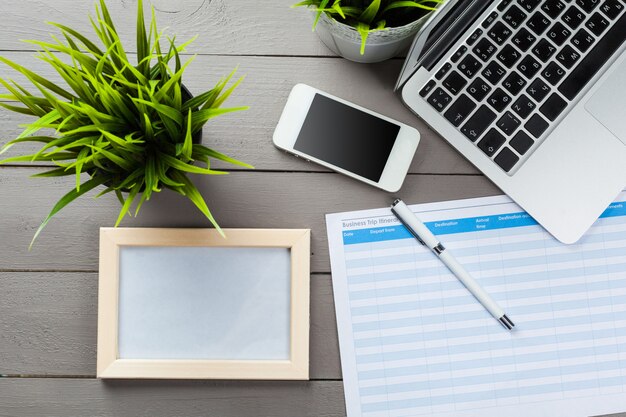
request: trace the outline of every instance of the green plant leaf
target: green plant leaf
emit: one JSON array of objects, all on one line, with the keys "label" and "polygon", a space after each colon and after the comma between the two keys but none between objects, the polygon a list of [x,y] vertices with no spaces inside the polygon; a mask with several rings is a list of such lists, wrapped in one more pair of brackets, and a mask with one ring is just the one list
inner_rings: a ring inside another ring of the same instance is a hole
[{"label": "green plant leaf", "polygon": [[186,162],[192,161],[193,142],[192,144],[192,111],[189,109],[187,119],[187,125],[184,142],[182,148],[182,154]]},{"label": "green plant leaf", "polygon": [[104,149],[91,145],[87,145],[91,148],[97,153],[101,154],[109,160],[123,169],[129,171],[133,171],[133,165],[129,162],[115,154]]},{"label": "green plant leaf", "polygon": [[139,0],[137,7],[137,22],[136,26],[137,38],[136,42],[137,44],[137,53],[138,69],[147,79],[149,76],[149,62],[145,60],[150,54],[150,46],[148,42],[148,37],[145,24],[142,0]]},{"label": "green plant leaf", "polygon": [[1,62],[11,67],[17,71],[21,73],[31,82],[35,85],[39,85],[71,101],[75,96],[41,76],[12,61],[0,56],[0,62]]},{"label": "green plant leaf", "polygon": [[31,249],[35,241],[45,227],[53,216],[70,203],[79,197],[90,191],[94,188],[104,183],[110,179],[105,176],[94,178],[92,178],[80,186],[80,191],[73,189],[59,200],[48,215],[40,225],[33,238],[29,247],[29,251]]},{"label": "green plant leaf", "polygon": [[90,152],[89,148],[83,148],[78,154],[76,158],[75,176],[76,182],[76,190],[79,191],[80,189],[80,178],[84,164],[88,162],[89,152]]},{"label": "green plant leaf", "polygon": [[173,179],[183,184],[182,190],[185,196],[189,198],[196,206],[209,220],[222,237],[225,237],[224,233],[214,218],[209,209],[204,199],[194,184],[183,173],[177,172],[173,172],[172,175]]},{"label": "green plant leaf", "polygon": [[209,119],[225,114],[238,111],[247,110],[249,107],[237,107],[233,108],[226,108],[222,109],[214,108],[201,110],[196,112],[192,114],[192,132],[195,132],[201,129],[202,127]]},{"label": "green plant leaf", "polygon": [[133,99],[133,101],[143,104],[152,108],[156,110],[160,114],[158,115],[164,116],[174,121],[177,125],[182,126],[183,122],[183,118],[180,112],[166,105],[158,103],[145,100],[137,99]]},{"label": "green plant leaf", "polygon": [[324,8],[326,7],[329,2],[329,0],[321,0],[317,11],[316,16],[313,23],[312,29],[314,30],[318,23]]},{"label": "green plant leaf", "polygon": [[359,17],[359,21],[362,23],[366,23],[368,26],[372,24],[378,13],[381,5],[381,0],[373,0],[369,5],[362,13]]},{"label": "green plant leaf", "polygon": [[[175,170],[180,171],[191,173],[209,175],[226,175],[229,173],[224,171],[219,171],[208,169],[202,168],[179,160],[175,158],[165,154],[161,153],[159,157],[164,163]],[[172,175],[175,171],[172,171]]]},{"label": "green plant leaf", "polygon": [[68,172],[65,168],[56,168],[51,170],[50,170],[40,173],[31,175],[32,178],[39,178],[60,177],[74,175],[72,172]]},{"label": "green plant leaf", "polygon": [[[427,1],[395,1],[388,4],[383,10],[382,14],[394,9],[401,8],[420,8],[424,10],[430,11],[435,10],[436,6],[442,1],[440,0],[431,0]],[[433,6],[425,5],[432,2]]]},{"label": "green plant leaf", "polygon": [[87,38],[78,32],[73,29],[58,23],[52,22],[47,23],[58,28],[63,32],[75,37],[78,40],[88,49],[96,56],[102,56],[103,52],[92,42]]},{"label": "green plant leaf", "polygon": [[118,227],[121,222],[126,214],[129,214],[132,204],[134,200],[142,185],[142,183],[137,183],[131,190],[123,205],[121,209],[117,220],[114,227]]},{"label": "green plant leaf", "polygon": [[360,55],[364,55],[365,52],[366,42],[370,32],[370,28],[369,24],[367,24],[359,22],[356,27],[357,30],[361,36],[361,42]]},{"label": "green plant leaf", "polygon": [[200,157],[208,157],[216,159],[249,169],[255,169],[252,165],[248,164],[227,156],[223,154],[206,147],[202,145],[193,145],[193,152],[192,154],[195,159],[200,159]]}]

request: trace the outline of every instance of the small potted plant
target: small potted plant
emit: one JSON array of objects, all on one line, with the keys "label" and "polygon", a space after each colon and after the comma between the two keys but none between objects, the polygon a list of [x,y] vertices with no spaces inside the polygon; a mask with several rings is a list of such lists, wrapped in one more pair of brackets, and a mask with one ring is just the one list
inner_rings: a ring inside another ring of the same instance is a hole
[{"label": "small potted plant", "polygon": [[410,1],[376,0],[305,0],[291,7],[307,6],[316,12],[313,27],[325,45],[334,52],[345,58],[356,62],[371,63],[383,61],[393,57],[404,51],[410,44],[414,36],[428,18],[431,12],[441,3],[446,0],[414,0]]},{"label": "small potted plant", "polygon": [[[246,108],[221,108],[223,104],[242,79],[229,85],[233,72],[207,91],[192,97],[182,83],[184,71],[193,59],[181,64],[180,54],[190,42],[177,46],[172,38],[165,41],[157,28],[153,7],[150,28],[145,27],[142,0],[138,2],[137,29],[137,56],[135,64],[130,62],[104,1],[100,0],[92,24],[101,44],[95,42],[71,28],[53,23],[61,32],[63,40],[53,36],[53,42],[28,41],[40,48],[39,58],[47,63],[62,77],[65,85],[58,85],[28,69],[3,57],[0,61],[25,76],[34,87],[37,94],[12,81],[0,79],[0,83],[7,91],[0,98],[18,103],[0,102],[0,106],[12,111],[36,117],[18,137],[6,144],[0,154],[14,145],[26,142],[40,143],[42,147],[34,154],[11,157],[0,162],[51,162],[55,167],[34,177],[76,176],[75,187],[58,201],[35,234],[33,242],[52,217],[75,199],[100,186],[104,188],[97,196],[114,192],[122,205],[116,227],[136,203],[134,214],[138,213],[143,203],[166,187],[189,198],[219,231],[218,225],[202,196],[187,174],[221,175],[227,172],[211,170],[210,159],[216,159],[248,168],[252,167],[220,153],[200,143],[202,128],[211,118]],[[52,128],[57,134],[47,135],[41,132]]]}]

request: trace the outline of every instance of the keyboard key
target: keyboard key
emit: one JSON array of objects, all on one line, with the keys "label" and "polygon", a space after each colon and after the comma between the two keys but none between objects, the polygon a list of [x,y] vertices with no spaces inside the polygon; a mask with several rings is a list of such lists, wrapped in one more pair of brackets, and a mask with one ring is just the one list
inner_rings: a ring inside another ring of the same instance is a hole
[{"label": "keyboard key", "polygon": [[502,82],[502,86],[509,92],[513,95],[517,95],[523,88],[526,84],[525,79],[520,76],[517,72],[513,71],[505,78],[506,79]]},{"label": "keyboard key", "polygon": [[588,32],[584,29],[580,29],[573,37],[571,43],[583,53],[587,51],[594,43],[594,37]]},{"label": "keyboard key", "polygon": [[562,17],[563,22],[564,22],[572,29],[576,29],[585,20],[586,16],[582,11],[575,6],[571,6],[564,14]]},{"label": "keyboard key", "polygon": [[534,144],[534,140],[523,131],[519,131],[513,138],[509,143],[510,146],[517,151],[520,155],[524,155]]},{"label": "keyboard key", "polygon": [[613,54],[619,49],[626,37],[626,14],[623,14],[610,30],[605,34],[583,59],[565,79],[559,87],[559,91],[569,100],[572,100],[584,87]]},{"label": "keyboard key", "polygon": [[568,69],[572,68],[577,61],[579,60],[581,55],[569,45],[566,45],[557,55],[557,60]]},{"label": "keyboard key", "polygon": [[532,50],[533,54],[538,57],[542,62],[547,62],[550,58],[556,51],[556,47],[549,42],[544,39],[541,39]]},{"label": "keyboard key", "polygon": [[435,87],[436,83],[434,80],[429,80],[419,93],[421,97],[426,97],[432,90]]},{"label": "keyboard key", "polygon": [[476,108],[476,104],[467,96],[465,94],[461,94],[457,100],[451,105],[444,115],[445,118],[449,121],[456,127],[463,123],[469,114]]},{"label": "keyboard key", "polygon": [[486,79],[489,82],[493,85],[497,84],[502,78],[506,74],[506,70],[500,65],[496,62],[492,60],[482,72],[482,74]]},{"label": "keyboard key", "polygon": [[540,108],[540,112],[547,118],[551,121],[554,121],[561,113],[565,108],[567,106],[567,102],[561,98],[557,93],[553,93]]},{"label": "keyboard key", "polygon": [[542,79],[537,78],[526,90],[527,94],[533,98],[538,103],[542,101],[548,94],[551,90],[548,84],[546,84]]},{"label": "keyboard key", "polygon": [[450,92],[455,95],[456,95],[464,88],[468,81],[456,71],[452,71],[448,76],[441,84]]},{"label": "keyboard key", "polygon": [[483,105],[473,114],[465,125],[461,128],[461,132],[469,139],[473,142],[477,140],[482,134],[496,118],[496,114],[484,105]]},{"label": "keyboard key", "polygon": [[439,70],[435,75],[435,77],[437,80],[441,80],[449,71],[451,68],[452,67],[450,63],[445,63]]},{"label": "keyboard key", "polygon": [[547,37],[558,46],[561,46],[567,39],[572,33],[561,23],[557,21],[550,29],[547,33]]},{"label": "keyboard key", "polygon": [[505,14],[503,15],[502,20],[509,24],[509,25],[515,29],[517,29],[526,18],[528,15],[516,6],[514,5],[509,8]]},{"label": "keyboard key", "polygon": [[497,55],[498,60],[504,64],[507,68],[511,68],[520,58],[521,54],[511,45],[505,45],[502,49]]},{"label": "keyboard key", "polygon": [[515,165],[519,161],[519,157],[512,152],[508,147],[505,147],[496,157],[494,160],[505,172],[509,172]]},{"label": "keyboard key", "polygon": [[451,58],[452,63],[457,63],[460,59],[467,51],[468,50],[467,46],[463,45],[455,52],[455,53]]},{"label": "keyboard key", "polygon": [[509,105],[511,101],[511,97],[507,94],[501,89],[497,88],[491,96],[486,100],[497,112],[501,112],[503,110]]},{"label": "keyboard key", "polygon": [[541,68],[541,64],[535,59],[530,55],[525,56],[517,67],[517,68],[526,78],[530,79],[536,75]]},{"label": "keyboard key", "polygon": [[437,88],[433,94],[429,97],[427,101],[439,112],[446,108],[448,104],[452,101],[452,97],[445,92],[442,88]]},{"label": "keyboard key", "polygon": [[545,0],[542,5],[541,10],[554,20],[562,12],[566,9],[566,4],[559,0]]},{"label": "keyboard key", "polygon": [[458,69],[469,78],[471,78],[482,68],[482,64],[474,57],[471,55],[467,55],[460,63],[458,66]]},{"label": "keyboard key", "polygon": [[537,114],[534,114],[524,126],[528,132],[532,134],[535,138],[539,138],[545,131],[549,126],[547,122],[543,118]]},{"label": "keyboard key", "polygon": [[603,13],[611,19],[617,18],[624,8],[624,4],[619,0],[606,0],[602,5],[600,9]]},{"label": "keyboard key", "polygon": [[482,22],[481,26],[484,28],[488,28],[495,20],[498,17],[498,13],[494,11]]},{"label": "keyboard key", "polygon": [[497,10],[502,12],[511,2],[513,0],[502,0],[497,7]]},{"label": "keyboard key", "polygon": [[526,11],[530,12],[536,8],[541,2],[541,0],[518,0],[518,2]]},{"label": "keyboard key", "polygon": [[535,34],[540,35],[550,26],[551,22],[547,17],[540,12],[536,12],[528,21],[526,25],[532,30]]},{"label": "keyboard key", "polygon": [[526,29],[522,27],[516,34],[512,39],[513,44],[515,44],[520,50],[524,52],[528,50],[536,40],[536,37]]},{"label": "keyboard key", "polygon": [[604,18],[601,14],[596,12],[591,17],[587,22],[585,26],[591,31],[594,35],[599,36],[609,27],[609,21]]},{"label": "keyboard key", "polygon": [[478,146],[486,155],[490,157],[494,155],[506,141],[505,137],[501,134],[495,129],[490,129],[484,137],[478,144]]},{"label": "keyboard key", "polygon": [[502,45],[512,34],[512,30],[506,26],[501,22],[496,22],[496,24],[489,30],[488,35],[491,39],[499,45]]},{"label": "keyboard key", "polygon": [[467,88],[467,92],[477,101],[482,101],[491,90],[492,88],[482,78],[478,77],[470,84],[471,85]]},{"label": "keyboard key", "polygon": [[522,94],[511,107],[514,112],[522,118],[525,119],[529,116],[536,107],[536,106],[526,95]]},{"label": "keyboard key", "polygon": [[600,0],[577,0],[576,2],[586,13],[590,13],[600,2]]},{"label": "keyboard key", "polygon": [[505,135],[509,136],[513,134],[521,124],[520,120],[514,116],[511,112],[507,111],[498,121],[496,124]]},{"label": "keyboard key", "polygon": [[554,86],[565,76],[565,70],[558,65],[554,62],[551,62],[541,73],[542,77]]},{"label": "keyboard key", "polygon": [[472,34],[466,41],[467,45],[471,46],[479,39],[483,32],[481,29],[476,29]]},{"label": "keyboard key", "polygon": [[487,39],[483,37],[476,45],[473,49],[474,54],[475,54],[483,61],[487,61],[496,52],[497,48],[494,44]]}]

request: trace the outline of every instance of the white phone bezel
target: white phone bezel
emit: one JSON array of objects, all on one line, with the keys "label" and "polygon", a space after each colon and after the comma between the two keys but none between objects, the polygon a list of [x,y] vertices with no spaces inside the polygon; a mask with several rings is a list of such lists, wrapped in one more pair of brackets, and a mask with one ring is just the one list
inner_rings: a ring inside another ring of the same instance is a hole
[{"label": "white phone bezel", "polygon": [[[396,192],[401,188],[420,140],[420,134],[416,129],[382,115],[304,84],[298,84],[293,87],[273,136],[275,146],[290,153],[329,168],[338,172],[389,192]],[[380,180],[376,182],[363,177],[347,170],[294,149],[294,146],[314,98],[315,94],[319,94],[399,126],[400,130],[382,173]]]}]

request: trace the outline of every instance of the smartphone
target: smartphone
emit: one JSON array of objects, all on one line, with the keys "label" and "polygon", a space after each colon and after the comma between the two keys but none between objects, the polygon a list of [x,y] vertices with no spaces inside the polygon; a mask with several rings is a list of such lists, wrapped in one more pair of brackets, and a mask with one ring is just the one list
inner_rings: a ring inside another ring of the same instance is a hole
[{"label": "smartphone", "polygon": [[274,133],[273,139],[275,146],[293,154],[374,186],[390,192],[395,192],[399,190],[405,178],[421,137],[416,129],[364,108],[304,84],[297,84],[292,90]]}]

